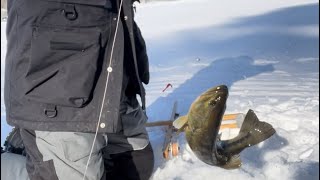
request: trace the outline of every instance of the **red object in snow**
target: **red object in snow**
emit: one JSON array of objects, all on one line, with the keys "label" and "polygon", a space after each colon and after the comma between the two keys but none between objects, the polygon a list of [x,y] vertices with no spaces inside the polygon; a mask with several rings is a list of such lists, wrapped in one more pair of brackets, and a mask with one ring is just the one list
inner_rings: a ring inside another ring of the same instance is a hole
[{"label": "red object in snow", "polygon": [[172,86],[169,82],[169,84],[167,84],[166,88],[161,91],[164,92],[167,88],[171,87],[172,89]]}]

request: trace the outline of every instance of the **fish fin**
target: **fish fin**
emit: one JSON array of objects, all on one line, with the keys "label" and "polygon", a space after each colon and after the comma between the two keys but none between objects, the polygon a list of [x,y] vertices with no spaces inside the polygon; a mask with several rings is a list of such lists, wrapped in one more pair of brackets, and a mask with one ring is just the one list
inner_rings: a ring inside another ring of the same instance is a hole
[{"label": "fish fin", "polygon": [[233,155],[238,154],[246,148],[257,144],[267,139],[272,136],[275,132],[274,128],[269,124],[265,122],[259,121],[259,120],[253,110],[249,110],[246,115],[243,122],[238,135],[234,138],[229,140],[223,141],[222,142],[222,147],[220,151],[222,154]]},{"label": "fish fin", "polygon": [[241,158],[240,160],[240,156],[238,153],[237,155],[233,155],[226,164],[222,166],[222,168],[229,169],[236,169],[241,167],[242,163]]},{"label": "fish fin", "polygon": [[275,129],[269,123],[261,121],[260,122],[258,118],[256,115],[253,110],[252,111],[250,108],[245,117],[241,127],[240,129],[240,133],[238,134],[246,133],[244,134],[250,133],[251,135],[250,142],[248,142],[249,146],[257,144],[267,139],[272,136],[275,132]]},{"label": "fish fin", "polygon": [[173,121],[173,125],[175,128],[181,130],[179,129],[183,129],[183,127],[187,125],[188,117],[186,116],[181,116],[179,117],[175,120]]}]

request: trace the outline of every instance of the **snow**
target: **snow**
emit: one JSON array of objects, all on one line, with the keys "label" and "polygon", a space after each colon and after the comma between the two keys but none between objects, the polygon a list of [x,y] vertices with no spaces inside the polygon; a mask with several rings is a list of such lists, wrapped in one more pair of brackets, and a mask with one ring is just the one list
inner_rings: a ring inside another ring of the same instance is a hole
[{"label": "snow", "polygon": [[[279,179],[289,180],[312,179],[319,179],[319,46],[319,3],[314,0],[279,0],[257,1],[253,0],[231,1],[205,0],[182,0],[178,1],[156,2],[144,4],[136,4],[136,19],[145,38],[150,61],[151,81],[146,87],[147,97],[147,110],[149,122],[169,119],[174,101],[178,101],[178,113],[182,115],[187,113],[190,105],[196,97],[208,88],[221,84],[226,84],[230,89],[226,113],[233,113],[237,112],[246,113],[249,109],[253,109],[261,120],[272,124],[277,133],[264,142],[249,148],[241,153],[243,164],[241,168],[234,170],[227,170],[207,165],[196,158],[187,143],[183,134],[179,135],[180,153],[177,157],[167,161],[162,158],[162,150],[165,128],[161,127],[148,129],[149,134],[155,155],[155,166],[152,180],[183,180],[236,179],[240,180],[253,179],[264,179],[268,180]],[[1,39],[1,144],[11,128],[5,123],[5,111],[3,99],[4,65],[6,46],[6,38]],[[1,22],[1,36],[5,37],[5,28],[6,24]],[[162,93],[168,83],[173,85]]]}]

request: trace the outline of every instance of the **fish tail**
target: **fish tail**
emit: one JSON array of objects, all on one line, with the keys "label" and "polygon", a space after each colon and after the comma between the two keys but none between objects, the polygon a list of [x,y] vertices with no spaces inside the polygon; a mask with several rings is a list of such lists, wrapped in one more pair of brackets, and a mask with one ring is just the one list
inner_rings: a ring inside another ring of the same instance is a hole
[{"label": "fish tail", "polygon": [[250,109],[247,113],[244,120],[240,130],[240,133],[238,134],[245,134],[249,133],[251,137],[249,138],[248,139],[248,146],[254,145],[259,143],[267,139],[272,136],[275,132],[275,129],[269,123],[261,121],[260,122],[258,118],[256,115],[253,110]]},{"label": "fish tail", "polygon": [[219,152],[222,154],[230,156],[239,154],[242,151],[246,148],[257,144],[267,139],[272,136],[275,132],[275,130],[269,123],[260,121],[256,115],[253,110],[250,109],[247,113],[241,127],[239,134],[234,138],[229,140],[221,141],[221,148],[219,148]]}]

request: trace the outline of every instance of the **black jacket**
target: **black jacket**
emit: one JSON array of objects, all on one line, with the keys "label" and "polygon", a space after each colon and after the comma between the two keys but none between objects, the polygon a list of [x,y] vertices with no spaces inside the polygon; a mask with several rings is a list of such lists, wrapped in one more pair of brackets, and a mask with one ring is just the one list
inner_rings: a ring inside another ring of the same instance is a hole
[{"label": "black jacket", "polygon": [[[113,50],[112,45],[116,29],[119,2],[104,0],[13,0],[8,2],[7,41],[8,39],[5,73],[5,99],[7,122],[11,125],[26,129],[50,131],[70,131],[95,132],[100,113],[102,102],[104,95],[106,81],[108,81],[105,98],[102,110],[99,132],[116,133],[119,117],[119,109],[121,94],[130,97],[140,94],[145,109],[145,91],[141,82],[147,84],[149,80],[148,59],[145,44],[140,31],[134,21],[134,14],[131,1],[123,0],[121,17]],[[123,79],[128,79],[127,83],[123,87]],[[113,53],[110,63],[111,50]],[[126,92],[121,93],[121,89]]]}]

